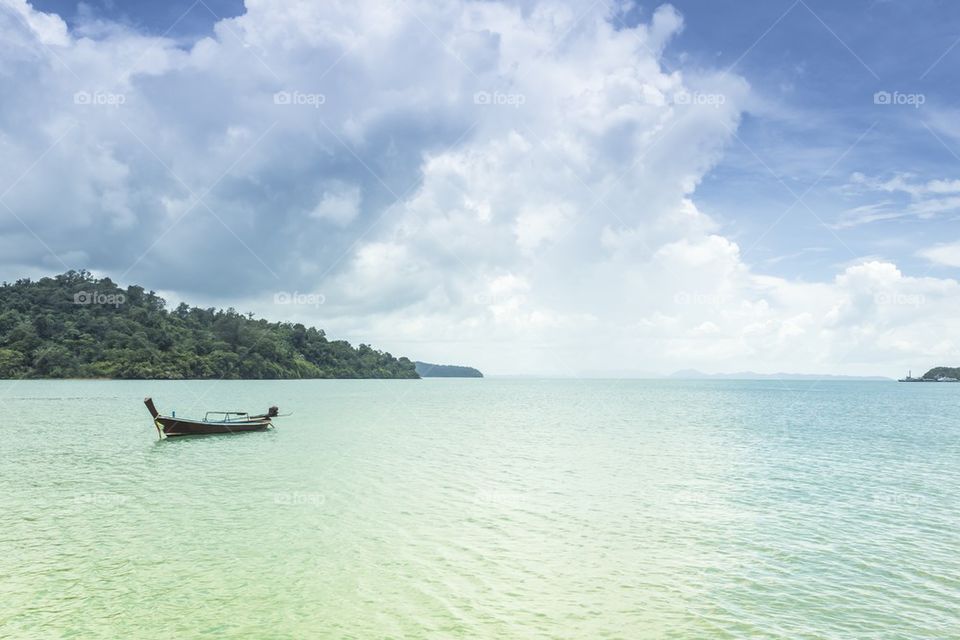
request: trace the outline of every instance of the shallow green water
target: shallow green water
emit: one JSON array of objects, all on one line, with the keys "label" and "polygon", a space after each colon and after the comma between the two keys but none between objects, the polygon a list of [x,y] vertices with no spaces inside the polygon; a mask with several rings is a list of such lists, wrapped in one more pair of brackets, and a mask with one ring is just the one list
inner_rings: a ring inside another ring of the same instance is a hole
[{"label": "shallow green water", "polygon": [[[654,637],[960,638],[960,384],[831,383],[487,380],[242,382],[0,382],[0,638],[149,638],[650,638]],[[272,432],[158,441],[141,399],[152,394],[161,410],[187,416],[218,408],[260,410],[274,403],[295,412]]]}]

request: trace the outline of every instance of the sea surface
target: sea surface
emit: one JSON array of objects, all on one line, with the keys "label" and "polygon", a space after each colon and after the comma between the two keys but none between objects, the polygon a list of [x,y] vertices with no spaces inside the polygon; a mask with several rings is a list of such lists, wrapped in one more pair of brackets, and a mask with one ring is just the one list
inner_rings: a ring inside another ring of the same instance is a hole
[{"label": "sea surface", "polygon": [[[884,382],[437,379],[417,381],[0,381],[0,638],[507,638],[960,638],[960,384],[902,384]],[[271,432],[159,440],[142,400],[151,394],[162,412],[188,417],[213,409],[263,411],[272,403],[291,413]]]}]

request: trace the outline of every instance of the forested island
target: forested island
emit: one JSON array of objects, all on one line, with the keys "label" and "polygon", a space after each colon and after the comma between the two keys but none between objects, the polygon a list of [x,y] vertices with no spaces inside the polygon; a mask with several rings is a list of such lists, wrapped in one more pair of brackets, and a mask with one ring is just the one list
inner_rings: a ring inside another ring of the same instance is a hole
[{"label": "forested island", "polygon": [[364,344],[354,348],[347,341],[327,339],[323,330],[298,324],[271,322],[231,310],[203,309],[182,304],[169,311],[163,299],[139,286],[119,287],[108,278],[98,279],[86,271],[73,272],[34,281],[24,279],[0,285],[0,378],[227,379],[370,378],[419,378],[414,363],[406,357],[398,358]]},{"label": "forested island", "polygon": [[416,372],[422,377],[453,377],[482,378],[483,374],[478,370],[472,367],[452,365],[442,365],[415,361]]}]

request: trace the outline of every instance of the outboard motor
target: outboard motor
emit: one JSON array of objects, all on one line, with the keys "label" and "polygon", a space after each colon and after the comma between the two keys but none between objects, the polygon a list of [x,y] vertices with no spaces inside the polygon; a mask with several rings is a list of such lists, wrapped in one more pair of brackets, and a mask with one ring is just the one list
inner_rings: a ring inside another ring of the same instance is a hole
[{"label": "outboard motor", "polygon": [[279,414],[279,408],[276,406],[271,406],[268,410],[268,414],[266,415],[270,418],[277,417]]}]

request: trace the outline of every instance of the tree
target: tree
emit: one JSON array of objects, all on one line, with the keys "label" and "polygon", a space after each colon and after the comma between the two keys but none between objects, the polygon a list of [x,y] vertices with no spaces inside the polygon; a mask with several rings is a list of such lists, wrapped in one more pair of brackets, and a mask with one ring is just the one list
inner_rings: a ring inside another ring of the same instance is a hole
[{"label": "tree", "polygon": [[10,349],[0,348],[0,379],[18,378],[25,372],[25,358],[23,354],[18,351]]},{"label": "tree", "polygon": [[124,290],[108,279],[96,279],[87,271],[71,271],[52,278],[23,279],[0,285],[0,377],[42,377],[193,378],[239,378],[418,377],[412,362],[361,344],[356,350],[346,341],[329,341],[323,330],[298,324],[274,323],[232,310],[202,309],[181,304],[169,312],[162,298],[134,284]]}]

